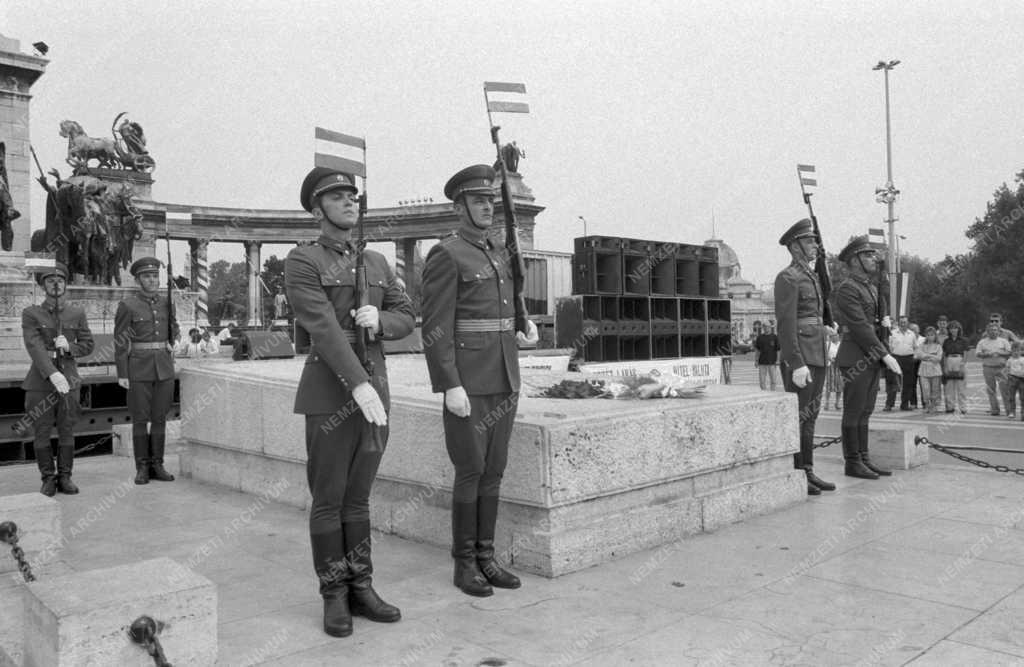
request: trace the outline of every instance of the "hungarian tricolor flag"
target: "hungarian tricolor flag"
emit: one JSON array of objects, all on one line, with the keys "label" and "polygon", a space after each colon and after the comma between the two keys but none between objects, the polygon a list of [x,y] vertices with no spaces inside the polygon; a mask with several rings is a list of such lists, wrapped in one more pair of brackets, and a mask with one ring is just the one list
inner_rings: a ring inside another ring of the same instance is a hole
[{"label": "hungarian tricolor flag", "polygon": [[521,83],[485,82],[484,86],[485,98],[487,102],[488,112],[525,113],[529,113],[529,107],[526,101],[526,92],[525,85]]},{"label": "hungarian tricolor flag", "polygon": [[366,177],[365,154],[366,145],[364,139],[325,129],[320,127],[315,127],[315,145],[314,166],[331,168],[348,174]]},{"label": "hungarian tricolor flag", "polygon": [[[817,181],[814,175],[816,170],[814,165],[797,164],[797,168],[802,186],[817,186]],[[811,174],[811,176],[807,176],[806,174]]]}]

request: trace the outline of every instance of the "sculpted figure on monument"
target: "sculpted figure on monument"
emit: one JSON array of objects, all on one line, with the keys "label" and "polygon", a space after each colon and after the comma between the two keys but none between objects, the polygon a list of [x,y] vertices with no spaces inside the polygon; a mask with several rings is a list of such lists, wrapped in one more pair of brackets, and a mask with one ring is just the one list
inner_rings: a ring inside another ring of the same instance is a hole
[{"label": "sculpted figure on monument", "polygon": [[12,222],[22,214],[14,207],[10,192],[9,183],[6,167],[6,148],[4,143],[0,141],[0,245],[4,251],[11,251],[13,242],[13,231]]},{"label": "sculpted figure on monument", "polygon": [[[517,146],[516,142],[514,140],[509,144],[502,145],[501,152],[502,160],[505,164],[507,171],[511,173],[518,173],[518,165],[520,158],[525,158],[525,151]],[[500,163],[496,161],[494,168],[496,172],[500,172]]]},{"label": "sculpted figure on monument", "polygon": [[64,181],[55,169],[49,172],[56,178],[56,186],[51,186],[44,176],[37,179],[48,193],[46,229],[33,235],[32,250],[38,252],[52,252],[69,267],[70,274],[82,274],[88,282],[95,284],[121,284],[120,269],[127,269],[130,262],[135,241],[141,237],[141,214],[133,204],[131,187],[126,184],[111,188],[104,182],[89,175],[75,175]]},{"label": "sculpted figure on monument", "polygon": [[68,138],[68,154],[66,160],[76,175],[88,173],[90,160],[97,160],[96,167],[116,169],[120,168],[147,173],[155,167],[155,162],[146,149],[146,141],[142,126],[124,117],[127,112],[121,112],[115,119],[111,127],[113,139],[90,137],[78,122],[71,120],[63,120],[60,125],[60,136]]}]

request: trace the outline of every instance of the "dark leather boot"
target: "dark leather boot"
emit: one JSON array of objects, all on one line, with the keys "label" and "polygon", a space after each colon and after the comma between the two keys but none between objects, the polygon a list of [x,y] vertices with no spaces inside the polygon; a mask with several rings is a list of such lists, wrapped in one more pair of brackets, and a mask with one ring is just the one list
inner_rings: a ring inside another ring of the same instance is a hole
[{"label": "dark leather boot", "polygon": [[888,470],[878,467],[871,463],[868,452],[869,434],[869,425],[862,425],[858,427],[858,443],[860,451],[860,458],[864,465],[878,476],[891,476],[892,472]]},{"label": "dark leather boot", "polygon": [[163,463],[166,433],[162,432],[150,434],[150,443],[149,478],[158,481],[167,482],[174,481],[175,477],[165,469]]},{"label": "dark leather boot", "polygon": [[521,585],[519,578],[502,568],[500,564],[494,557],[494,540],[496,521],[499,503],[499,498],[495,496],[478,497],[477,504],[477,524],[476,557],[479,568],[488,582],[495,587],[507,589],[518,589]]},{"label": "dark leather boot", "polygon": [[487,597],[493,595],[493,589],[479,569],[476,556],[477,502],[462,503],[452,501],[452,556],[454,560],[454,585],[467,594],[478,597]]},{"label": "dark leather boot", "polygon": [[57,484],[56,469],[52,454],[52,450],[49,444],[41,445],[37,443],[35,446],[35,455],[41,475],[42,484],[40,490],[41,494],[51,497],[55,496],[57,489]]},{"label": "dark leather boot", "polygon": [[834,491],[836,488],[835,484],[823,480],[816,476],[811,467],[805,468],[807,480],[810,485],[814,486],[823,491]]},{"label": "dark leather boot", "polygon": [[142,429],[138,429],[139,424],[133,424],[133,453],[136,465],[137,472],[134,481],[135,485],[143,485],[149,483],[149,460],[148,456],[149,448],[149,435],[145,428],[145,424],[141,424]]},{"label": "dark leather boot", "polygon": [[347,585],[348,567],[344,557],[343,533],[340,529],[329,533],[321,534],[311,534],[311,544],[315,571],[320,583],[319,590],[324,602],[323,627],[325,634],[337,637],[345,637],[352,634],[352,618],[348,603],[348,589]]},{"label": "dark leather boot", "polygon": [[810,496],[816,496],[821,495],[821,490],[809,482],[807,484],[807,494]]},{"label": "dark leather boot", "polygon": [[62,493],[69,495],[79,494],[79,489],[71,479],[73,464],[73,459],[74,451],[73,446],[62,446],[58,447],[57,465],[58,474],[57,481],[57,489]]},{"label": "dark leather boot", "polygon": [[878,476],[865,466],[860,459],[858,440],[858,427],[854,426],[851,427],[843,426],[841,432],[845,464],[845,475],[852,477],[864,479],[878,479]]},{"label": "dark leather boot", "polygon": [[382,600],[372,586],[372,577],[373,569],[371,553],[371,537],[370,522],[366,521],[343,523],[344,538],[349,572],[348,584],[349,590],[349,605],[352,615],[364,617],[371,621],[386,623],[396,622],[401,619],[401,612],[398,608]]}]

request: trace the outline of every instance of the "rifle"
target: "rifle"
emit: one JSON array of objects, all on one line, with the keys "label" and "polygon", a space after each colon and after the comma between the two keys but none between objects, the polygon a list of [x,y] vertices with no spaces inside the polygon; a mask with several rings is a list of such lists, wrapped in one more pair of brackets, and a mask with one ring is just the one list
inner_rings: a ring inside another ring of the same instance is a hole
[{"label": "rifle", "polygon": [[167,248],[167,284],[168,318],[167,328],[168,340],[168,344],[174,347],[174,333],[173,329],[176,318],[172,292],[173,284],[169,230],[169,225],[165,215],[165,241]]},{"label": "rifle", "polygon": [[[365,249],[366,245],[364,223],[364,219],[367,208],[366,175],[365,170],[365,143],[363,149],[363,188],[359,198],[359,210],[357,224],[355,280],[355,293],[357,309],[370,304],[368,283],[365,262]],[[360,362],[368,374],[372,376],[374,365],[368,354],[368,344],[374,340],[374,334],[370,327],[356,327],[355,351]]]},{"label": "rifle", "polygon": [[818,246],[818,252],[815,263],[814,269],[819,281],[821,289],[823,306],[822,313],[823,322],[829,326],[834,326],[835,322],[833,318],[829,301],[832,285],[828,271],[826,255],[817,219],[813,211],[811,200],[812,193],[808,193],[804,186],[804,181],[798,165],[798,180],[800,184],[803,200],[807,206],[812,224],[816,242]]},{"label": "rifle", "polygon": [[514,203],[511,196],[507,168],[502,153],[498,133],[501,127],[491,124],[491,139],[495,146],[502,179],[501,186],[502,203],[504,212],[506,236],[506,247],[511,267],[514,293],[515,323],[515,330],[527,335],[528,314],[525,302],[524,290],[525,284],[525,264],[520,250],[518,234],[518,227],[515,214]]}]

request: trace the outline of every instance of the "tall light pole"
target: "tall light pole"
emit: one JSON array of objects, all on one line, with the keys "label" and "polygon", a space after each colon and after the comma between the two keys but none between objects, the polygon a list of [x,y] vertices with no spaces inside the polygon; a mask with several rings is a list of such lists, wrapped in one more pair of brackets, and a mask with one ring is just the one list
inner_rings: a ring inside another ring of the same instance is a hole
[{"label": "tall light pole", "polygon": [[582,216],[578,216],[578,220],[582,221],[583,225],[583,235],[585,238],[588,234],[587,233],[587,223],[586,219]]},{"label": "tall light pole", "polygon": [[876,201],[887,204],[887,217],[889,241],[888,246],[889,301],[889,315],[894,316],[897,311],[896,299],[897,297],[895,232],[894,203],[900,191],[894,187],[892,171],[891,130],[889,84],[889,72],[900,63],[899,59],[887,61],[879,61],[872,69],[876,71],[881,69],[884,73],[885,93],[886,139],[887,179],[885,186],[876,189]]}]

